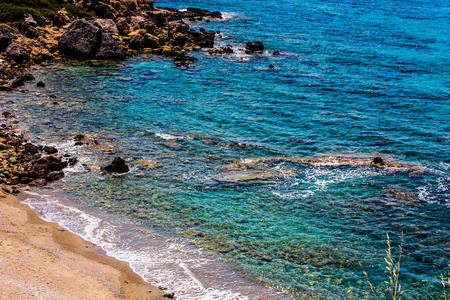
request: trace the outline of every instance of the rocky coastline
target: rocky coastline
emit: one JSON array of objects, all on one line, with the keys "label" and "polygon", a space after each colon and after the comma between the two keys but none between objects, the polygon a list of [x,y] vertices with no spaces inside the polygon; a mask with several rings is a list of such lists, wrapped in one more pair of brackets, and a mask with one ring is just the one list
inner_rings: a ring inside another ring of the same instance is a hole
[{"label": "rocky coastline", "polygon": [[[154,1],[140,0],[126,0],[122,1],[108,0],[60,0],[38,1],[36,7],[29,7],[27,2],[20,0],[0,4],[0,91],[12,91],[34,78],[28,71],[31,65],[46,65],[53,62],[67,62],[71,60],[117,60],[142,53],[150,53],[172,57],[177,67],[187,67],[198,59],[188,55],[189,51],[210,48],[212,54],[229,54],[234,51],[228,48],[220,49],[213,49],[217,32],[201,28],[197,31],[191,28],[185,21],[193,22],[222,19],[222,13],[195,8],[183,10],[163,7],[154,7]],[[260,42],[247,43],[246,53],[255,53],[265,49]]]}]

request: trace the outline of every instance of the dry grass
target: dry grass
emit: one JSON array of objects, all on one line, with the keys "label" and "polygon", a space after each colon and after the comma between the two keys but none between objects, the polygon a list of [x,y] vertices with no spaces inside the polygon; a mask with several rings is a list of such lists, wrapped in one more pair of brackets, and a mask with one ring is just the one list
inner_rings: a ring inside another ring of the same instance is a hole
[{"label": "dry grass", "polygon": [[[401,238],[401,243],[399,246],[400,251],[399,256],[397,261],[395,261],[393,256],[392,251],[391,241],[389,236],[387,233],[387,241],[388,249],[386,250],[386,254],[385,261],[387,265],[387,269],[389,274],[389,281],[385,281],[389,286],[389,290],[392,300],[398,300],[404,292],[400,283],[399,284],[399,279],[401,262],[403,247],[403,232]],[[378,297],[366,271],[364,269],[360,261],[359,264],[375,298],[378,300]],[[445,282],[444,287],[445,289]]]}]

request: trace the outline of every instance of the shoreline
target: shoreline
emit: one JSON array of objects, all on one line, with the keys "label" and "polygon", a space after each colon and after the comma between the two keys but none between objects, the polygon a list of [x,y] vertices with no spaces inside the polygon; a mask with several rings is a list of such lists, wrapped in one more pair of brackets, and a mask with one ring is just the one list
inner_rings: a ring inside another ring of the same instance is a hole
[{"label": "shoreline", "polygon": [[13,299],[37,296],[43,299],[94,299],[164,299],[165,292],[150,284],[132,270],[128,263],[113,258],[100,251],[96,245],[86,241],[79,236],[62,228],[58,224],[44,221],[27,205],[21,202],[13,195],[0,190],[0,267],[2,271],[0,277],[1,288],[0,299]]}]

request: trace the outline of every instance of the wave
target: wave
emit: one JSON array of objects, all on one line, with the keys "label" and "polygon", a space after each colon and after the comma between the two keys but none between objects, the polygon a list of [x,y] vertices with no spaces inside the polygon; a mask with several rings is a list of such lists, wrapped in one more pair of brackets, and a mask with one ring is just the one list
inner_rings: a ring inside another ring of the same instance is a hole
[{"label": "wave", "polygon": [[232,269],[209,254],[182,239],[168,236],[119,217],[86,207],[82,207],[66,196],[51,190],[44,191],[35,189],[31,189],[20,194],[19,199],[36,211],[41,218],[47,221],[56,223],[104,250],[108,255],[129,263],[133,270],[151,284],[166,287],[168,291],[176,293],[177,299],[222,299],[226,300],[239,299],[295,299],[291,297],[273,289],[262,286]]}]

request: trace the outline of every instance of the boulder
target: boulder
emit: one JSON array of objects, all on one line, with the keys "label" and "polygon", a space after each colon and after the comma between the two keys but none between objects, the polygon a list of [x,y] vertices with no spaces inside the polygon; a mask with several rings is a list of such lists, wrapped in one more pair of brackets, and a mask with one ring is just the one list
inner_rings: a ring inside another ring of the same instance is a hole
[{"label": "boulder", "polygon": [[78,19],[73,22],[72,23],[61,37],[58,44],[58,48],[60,52],[70,58],[81,59],[87,59],[95,57],[100,47],[102,39],[102,29],[85,20]]},{"label": "boulder", "polygon": [[95,58],[100,59],[121,59],[125,58],[125,51],[124,49],[111,35],[107,34],[103,34],[102,37],[100,46],[99,51],[95,57]]},{"label": "boulder", "polygon": [[119,32],[119,31],[116,24],[113,20],[109,19],[94,19],[92,23],[93,25],[98,27],[102,29],[104,33],[111,33],[118,34]]},{"label": "boulder", "polygon": [[246,45],[246,53],[262,52],[264,50],[264,46],[261,42],[257,41],[253,42],[248,42]]},{"label": "boulder", "polygon": [[108,166],[101,167],[102,170],[107,172],[114,173],[124,173],[129,171],[129,168],[125,161],[125,160],[120,157],[116,157],[111,164],[107,165]]},{"label": "boulder", "polygon": [[7,56],[10,60],[13,60],[20,63],[21,62],[25,60],[29,60],[29,54],[25,47],[20,44],[16,43],[12,43],[6,48],[6,52]]},{"label": "boulder", "polygon": [[11,34],[11,29],[7,27],[0,27],[0,52],[3,52],[11,43],[11,42],[13,38],[14,40],[15,36]]}]

